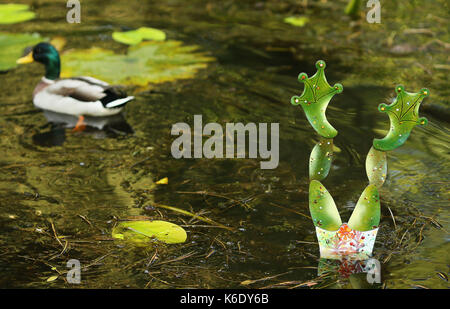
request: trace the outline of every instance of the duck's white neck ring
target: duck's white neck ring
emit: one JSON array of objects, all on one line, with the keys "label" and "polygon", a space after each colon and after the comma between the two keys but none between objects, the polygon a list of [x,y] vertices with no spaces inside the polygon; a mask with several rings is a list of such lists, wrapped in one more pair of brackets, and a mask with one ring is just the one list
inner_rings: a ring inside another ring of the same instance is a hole
[{"label": "duck's white neck ring", "polygon": [[46,83],[48,84],[52,84],[56,82],[55,81],[47,78],[46,77],[42,77],[42,79],[41,80]]}]

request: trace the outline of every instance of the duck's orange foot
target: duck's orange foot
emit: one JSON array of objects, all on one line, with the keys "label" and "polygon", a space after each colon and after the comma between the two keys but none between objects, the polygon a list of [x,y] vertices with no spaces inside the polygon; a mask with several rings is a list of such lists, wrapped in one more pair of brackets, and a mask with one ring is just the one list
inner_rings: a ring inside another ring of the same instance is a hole
[{"label": "duck's orange foot", "polygon": [[80,115],[77,122],[75,127],[72,130],[72,132],[81,132],[85,130],[86,126],[86,124],[84,122],[84,116]]}]

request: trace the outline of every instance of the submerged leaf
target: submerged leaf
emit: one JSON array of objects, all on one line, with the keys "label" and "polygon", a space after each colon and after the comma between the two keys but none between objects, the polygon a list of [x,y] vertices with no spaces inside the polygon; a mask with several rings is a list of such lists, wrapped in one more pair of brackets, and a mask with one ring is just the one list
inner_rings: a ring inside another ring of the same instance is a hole
[{"label": "submerged leaf", "polygon": [[183,228],[175,224],[169,222],[158,220],[153,221],[127,221],[119,223],[112,231],[112,237],[118,239],[127,240],[139,243],[146,242],[151,239],[154,238],[162,242],[172,244],[186,242],[187,234]]},{"label": "submerged leaf", "polygon": [[0,33],[0,71],[4,71],[8,70],[17,66],[16,60],[22,56],[25,48],[35,45],[43,40],[38,34],[18,34]]},{"label": "submerged leaf", "polygon": [[29,10],[29,6],[25,4],[0,4],[0,24],[11,24],[18,23],[29,20],[35,18],[35,13]]},{"label": "submerged leaf", "polygon": [[54,280],[58,279],[58,276],[57,275],[49,277],[46,281],[49,282],[56,281]]},{"label": "submerged leaf", "polygon": [[142,27],[141,28],[134,30],[123,32],[113,32],[112,36],[115,41],[125,44],[130,45],[135,45],[140,43],[144,40],[163,41],[166,39],[166,34],[162,31],[154,28]]},{"label": "submerged leaf", "polygon": [[145,86],[149,83],[160,83],[183,79],[191,78],[201,69],[206,68],[207,62],[215,60],[204,53],[196,52],[197,46],[186,46],[178,41],[166,41],[162,42],[151,41],[130,47],[126,55],[120,54],[116,54],[112,51],[99,48],[93,48],[85,50],[75,50],[62,54],[62,77],[81,76],[90,76],[115,84],[123,84]]},{"label": "submerged leaf", "polygon": [[166,178],[163,178],[157,181],[156,184],[168,184],[168,177],[164,177]]},{"label": "submerged leaf", "polygon": [[303,27],[309,20],[309,18],[305,16],[293,16],[291,17],[286,17],[284,20],[284,22],[298,27]]}]

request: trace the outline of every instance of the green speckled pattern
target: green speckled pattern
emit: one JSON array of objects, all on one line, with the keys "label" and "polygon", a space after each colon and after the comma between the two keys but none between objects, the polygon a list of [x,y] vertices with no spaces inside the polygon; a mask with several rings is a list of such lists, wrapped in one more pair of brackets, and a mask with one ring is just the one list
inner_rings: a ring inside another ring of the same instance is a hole
[{"label": "green speckled pattern", "polygon": [[384,183],[386,179],[387,173],[387,156],[386,152],[377,150],[372,146],[367,155],[366,162],[366,173],[369,180],[369,183],[374,185],[380,188]]},{"label": "green speckled pattern", "polygon": [[382,139],[374,139],[373,144],[374,148],[383,151],[388,151],[393,150],[404,144],[408,138],[412,130],[417,124],[426,125],[428,121],[423,117],[419,118],[419,108],[422,101],[425,97],[429,95],[429,90],[424,88],[417,93],[409,93],[405,91],[403,86],[399,85],[396,89],[397,96],[391,105],[381,104],[378,106],[379,111],[387,113],[390,119],[391,124],[389,133]]},{"label": "green speckled pattern", "polygon": [[377,188],[376,186],[371,184],[372,185],[368,185],[361,195],[355,208],[348,222],[348,226],[352,229],[359,231],[366,231],[374,229],[378,227],[380,220],[380,200]]},{"label": "green speckled pattern", "polygon": [[340,216],[334,201],[331,195],[326,189],[320,182],[316,180],[312,180],[310,184],[309,191],[309,205],[311,216],[313,220],[314,225],[326,230],[330,231],[334,231],[338,230],[342,223]]},{"label": "green speckled pattern", "polygon": [[318,180],[320,181],[326,178],[329,172],[331,166],[333,153],[333,139],[323,139],[316,144],[311,153],[310,157],[309,170],[309,174],[310,180]]},{"label": "green speckled pattern", "polygon": [[304,84],[304,89],[301,96],[293,96],[291,99],[291,104],[296,105],[301,105],[305,113],[308,120],[318,134],[326,138],[333,138],[337,135],[337,131],[328,121],[325,114],[327,106],[334,95],[343,91],[343,86],[340,84],[335,84],[332,88],[328,83],[325,76],[324,70],[326,66],[325,62],[322,59],[316,62],[317,71],[313,76],[309,78],[306,73],[299,73],[298,80]]}]

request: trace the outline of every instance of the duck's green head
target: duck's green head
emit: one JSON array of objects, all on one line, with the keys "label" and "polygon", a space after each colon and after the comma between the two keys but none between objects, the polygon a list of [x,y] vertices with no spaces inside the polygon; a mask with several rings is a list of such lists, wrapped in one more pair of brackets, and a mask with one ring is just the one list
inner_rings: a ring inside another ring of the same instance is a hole
[{"label": "duck's green head", "polygon": [[60,59],[59,54],[55,47],[48,43],[42,42],[33,47],[32,51],[25,56],[17,60],[17,63],[22,64],[34,62],[34,61],[39,62],[45,65],[46,71],[45,78],[53,80],[58,79],[60,75]]}]

